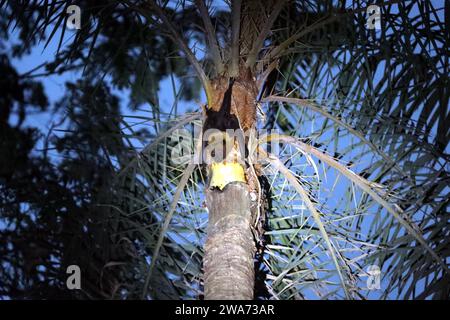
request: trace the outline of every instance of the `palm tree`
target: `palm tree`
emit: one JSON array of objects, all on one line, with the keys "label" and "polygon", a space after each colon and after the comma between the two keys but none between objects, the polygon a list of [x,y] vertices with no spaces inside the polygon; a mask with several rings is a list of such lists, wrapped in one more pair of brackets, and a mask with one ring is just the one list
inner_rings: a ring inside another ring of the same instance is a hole
[{"label": "palm tree", "polygon": [[[130,89],[137,105],[145,101],[150,104],[152,115],[141,119],[152,124],[150,141],[139,151],[132,139],[141,138],[124,116],[121,137],[129,146],[129,155],[110,159],[117,173],[112,183],[117,194],[108,206],[116,227],[108,231],[122,235],[111,242],[128,241],[142,250],[122,273],[138,275],[134,283],[113,292],[112,297],[173,298],[238,299],[268,298],[279,299],[335,298],[449,298],[448,243],[448,73],[448,36],[445,32],[444,6],[426,1],[377,1],[381,19],[376,28],[368,22],[373,10],[363,1],[353,1],[350,8],[345,1],[265,1],[239,0],[208,3],[203,0],[187,1],[118,1],[76,2],[82,8],[84,24],[67,47],[62,47],[64,32],[59,41],[62,49],[49,72],[57,72],[69,67],[85,69],[85,77],[95,79],[102,68],[116,86]],[[245,135],[244,162],[224,161],[205,166],[194,161],[173,161],[181,145],[197,152],[203,146],[195,128],[242,129]],[[33,1],[28,7],[36,12],[34,33],[44,35],[53,23],[47,44],[67,18],[65,2]],[[167,74],[172,81],[175,101],[170,109],[159,104],[157,94],[158,82]],[[180,112],[178,104],[183,96],[191,100],[200,83],[206,100],[196,104],[193,112]],[[4,1],[5,10],[18,25],[25,24],[26,12],[14,11],[15,1]],[[380,269],[382,290],[372,291],[364,279],[373,279],[372,267]],[[262,136],[262,129],[273,129]]]}]

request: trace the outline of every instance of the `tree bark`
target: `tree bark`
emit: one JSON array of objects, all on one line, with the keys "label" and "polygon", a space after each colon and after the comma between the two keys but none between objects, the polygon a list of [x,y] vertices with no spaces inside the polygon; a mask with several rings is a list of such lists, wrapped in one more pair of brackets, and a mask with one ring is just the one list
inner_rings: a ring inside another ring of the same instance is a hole
[{"label": "tree bark", "polygon": [[223,190],[207,190],[206,196],[209,213],[209,218],[205,248],[204,265],[204,289],[205,299],[212,300],[233,300],[242,299],[246,300],[253,299],[254,293],[254,265],[255,245],[251,228],[251,213],[248,187],[245,183],[236,182],[228,184]]}]

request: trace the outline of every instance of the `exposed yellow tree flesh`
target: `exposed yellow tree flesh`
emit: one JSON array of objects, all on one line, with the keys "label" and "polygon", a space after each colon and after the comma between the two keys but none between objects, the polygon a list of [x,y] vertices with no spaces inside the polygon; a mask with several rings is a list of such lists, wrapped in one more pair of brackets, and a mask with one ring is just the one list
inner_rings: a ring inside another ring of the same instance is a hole
[{"label": "exposed yellow tree flesh", "polygon": [[210,188],[218,187],[221,191],[228,184],[232,182],[246,182],[245,177],[244,169],[242,165],[236,162],[230,163],[220,162],[222,163],[213,163],[211,166],[211,177]]}]

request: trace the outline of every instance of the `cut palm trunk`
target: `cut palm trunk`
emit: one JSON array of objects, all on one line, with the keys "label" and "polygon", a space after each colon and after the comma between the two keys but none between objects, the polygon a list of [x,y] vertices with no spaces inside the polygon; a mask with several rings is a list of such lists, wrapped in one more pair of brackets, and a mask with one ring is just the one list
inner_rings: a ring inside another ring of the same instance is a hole
[{"label": "cut palm trunk", "polygon": [[[215,129],[217,132],[204,140],[208,142],[208,148],[216,146],[231,146],[232,150],[222,153],[220,148],[214,152],[214,160],[209,167],[210,183],[206,191],[207,205],[209,212],[209,218],[205,248],[204,265],[204,289],[205,299],[254,299],[254,281],[255,275],[254,268],[255,244],[251,226],[253,220],[254,204],[250,200],[249,190],[253,190],[246,179],[245,173],[245,161],[238,161],[244,154],[234,138],[227,134],[227,130],[240,130],[245,133],[255,126],[256,110],[256,87],[250,70],[242,70],[239,79],[220,77],[214,80],[212,86],[213,90],[211,104],[205,112],[204,132]],[[216,155],[222,155],[222,159],[217,159]]]},{"label": "cut palm trunk", "polygon": [[226,300],[247,299],[253,299],[254,285],[254,263],[255,245],[251,228],[251,213],[248,187],[245,183],[235,182],[227,185],[223,190],[207,190],[207,204],[209,212],[209,221],[207,231],[207,240],[205,246],[204,269],[204,289],[205,299],[214,300],[222,299]]}]

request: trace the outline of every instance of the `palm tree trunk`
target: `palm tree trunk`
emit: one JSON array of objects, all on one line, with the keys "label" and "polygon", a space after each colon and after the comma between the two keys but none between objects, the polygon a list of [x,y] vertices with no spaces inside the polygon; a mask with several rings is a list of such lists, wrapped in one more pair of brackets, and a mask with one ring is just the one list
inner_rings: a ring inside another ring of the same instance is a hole
[{"label": "palm tree trunk", "polygon": [[207,240],[205,246],[204,269],[204,287],[205,299],[212,300],[225,299],[223,300],[253,299],[254,291],[254,263],[255,245],[251,228],[251,213],[248,186],[243,183],[229,183],[224,190],[207,190],[207,204],[209,212],[209,219],[207,231]]}]

